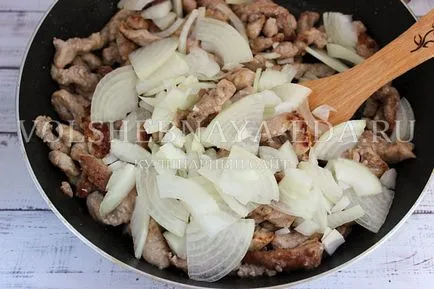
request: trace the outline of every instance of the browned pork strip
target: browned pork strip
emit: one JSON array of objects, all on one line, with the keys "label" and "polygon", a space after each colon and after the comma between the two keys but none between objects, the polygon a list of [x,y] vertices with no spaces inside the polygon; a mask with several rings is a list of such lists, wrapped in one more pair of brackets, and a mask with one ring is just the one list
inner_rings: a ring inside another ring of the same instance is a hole
[{"label": "browned pork strip", "polygon": [[103,161],[89,154],[87,155],[81,155],[79,159],[80,164],[84,175],[86,175],[89,181],[94,185],[95,185],[98,190],[102,192],[106,191],[106,186],[110,177],[112,173],[111,169],[106,165],[105,165]]},{"label": "browned pork strip", "polygon": [[274,237],[274,233],[258,226],[255,230],[249,249],[251,251],[261,250],[262,249],[266,246],[271,243]]},{"label": "browned pork strip", "polygon": [[155,220],[151,218],[150,220],[148,234],[143,253],[143,258],[149,263],[159,268],[160,269],[164,269],[170,266],[171,262],[169,258],[171,252],[163,236],[159,225]]},{"label": "browned pork strip", "polygon": [[254,219],[257,224],[267,221],[279,228],[290,227],[296,218],[293,216],[287,215],[278,211],[267,205],[262,205],[260,206],[250,213],[248,217]]}]

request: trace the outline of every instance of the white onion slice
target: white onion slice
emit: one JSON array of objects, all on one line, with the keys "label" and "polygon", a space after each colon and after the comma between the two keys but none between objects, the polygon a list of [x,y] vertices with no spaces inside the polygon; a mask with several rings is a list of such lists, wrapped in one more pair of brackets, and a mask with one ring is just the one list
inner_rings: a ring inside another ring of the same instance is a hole
[{"label": "white onion slice", "polygon": [[278,86],[272,89],[282,100],[283,102],[275,107],[275,111],[276,115],[287,112],[291,112],[297,110],[312,92],[310,88],[297,84],[288,83],[283,85]]},{"label": "white onion slice", "polygon": [[322,243],[324,246],[324,248],[328,255],[332,256],[337,249],[340,246],[345,243],[345,240],[341,234],[335,229],[328,232],[328,233],[325,238],[322,239]]},{"label": "white onion slice", "polygon": [[303,170],[290,168],[285,170],[285,176],[279,184],[279,188],[280,192],[284,193],[287,195],[295,198],[299,196],[305,197],[309,194],[312,188],[313,184],[313,179]]},{"label": "white onion slice", "polygon": [[330,57],[328,54],[321,50],[308,47],[306,47],[306,52],[319,60],[331,68],[337,71],[338,72],[343,72],[349,69],[349,67],[337,59]]},{"label": "white onion slice", "polygon": [[168,0],[161,2],[157,3],[143,11],[141,15],[145,19],[158,19],[164,17],[168,15],[172,9],[172,4],[170,0]]},{"label": "white onion slice", "polygon": [[352,17],[349,15],[345,15],[341,13],[337,12],[327,12],[323,14],[324,29],[325,28],[327,36],[330,42],[341,45],[348,48],[353,48],[356,46],[358,38],[357,32],[352,22]]},{"label": "white onion slice", "polygon": [[355,147],[357,144],[360,137],[364,131],[366,126],[366,120],[353,120],[346,122],[342,123],[332,128],[323,134],[317,141],[312,149],[314,152],[316,157],[321,160],[330,160],[339,157],[346,151]]},{"label": "white onion slice", "polygon": [[190,51],[186,58],[187,63],[189,64],[190,68],[194,74],[201,75],[206,76],[204,77],[210,78],[216,76],[220,71],[220,67],[216,61],[210,57],[210,55],[204,50],[198,47],[190,48]]},{"label": "white onion slice", "polygon": [[136,11],[140,11],[147,5],[151,3],[156,0],[120,0],[118,4],[118,8],[121,9]]},{"label": "white onion slice", "polygon": [[301,223],[301,224],[296,227],[295,226],[295,231],[296,231],[306,236],[310,236],[312,235],[320,229],[320,226],[316,223],[310,220],[306,220]]},{"label": "white onion slice", "polygon": [[[137,79],[132,66],[125,66],[114,70],[105,76],[98,84],[93,95],[91,109],[91,120],[94,121],[110,122],[124,119],[127,114],[137,109],[138,103],[137,94],[134,89]],[[122,98],[118,96],[122,94]]]},{"label": "white onion slice", "polygon": [[336,110],[334,107],[327,105],[323,105],[319,106],[312,111],[312,114],[319,119],[327,122],[330,116],[330,112],[336,112]]},{"label": "white onion slice", "polygon": [[228,24],[218,20],[204,17],[206,18],[199,18],[197,22],[195,31],[197,39],[206,43],[213,48],[210,52],[215,52],[222,58],[225,66],[235,66],[241,63],[249,62],[253,59],[253,55],[248,43],[245,40],[233,27]]},{"label": "white onion slice", "polygon": [[110,153],[115,156],[119,159],[126,162],[135,164],[139,162],[146,161],[151,161],[151,154],[145,149],[139,145],[121,141],[114,139],[111,142],[111,148]]},{"label": "white onion slice", "polygon": [[346,195],[351,201],[351,203],[360,205],[366,214],[356,220],[358,224],[375,233],[379,233],[378,232],[384,223],[386,219],[393,201],[395,193],[393,191],[383,187],[383,193],[373,196],[359,197],[351,190],[346,190]]},{"label": "white onion slice", "polygon": [[345,183],[350,185],[354,190],[359,197],[380,194],[382,191],[382,187],[380,182],[378,178],[364,165],[359,163],[352,160],[340,158],[330,162],[330,166],[332,170],[337,181],[341,181]]},{"label": "white onion slice", "polygon": [[193,133],[191,133],[186,136],[186,140],[184,146],[187,153],[195,152],[201,155],[202,154],[205,152],[205,149],[203,145],[201,144],[199,136]]},{"label": "white onion slice", "polygon": [[160,225],[170,232],[179,237],[184,236],[190,214],[188,212],[180,201],[171,199],[164,199],[160,198],[156,181],[156,173],[154,168],[140,167],[139,165],[136,175],[136,186],[138,195],[142,195],[146,198],[146,202],[148,205],[149,215]]},{"label": "white onion slice", "polygon": [[393,141],[401,140],[402,141],[409,141],[413,138],[414,134],[415,115],[410,103],[407,99],[403,97],[400,101],[398,111],[397,113],[396,126],[390,138]]},{"label": "white onion slice", "polygon": [[140,195],[136,197],[135,207],[131,218],[130,225],[131,231],[134,247],[134,252],[137,259],[141,258],[147,238],[150,216],[148,212],[148,206],[146,197]]},{"label": "white onion slice", "polygon": [[381,176],[380,180],[381,184],[387,188],[387,189],[391,189],[394,190],[396,186],[397,172],[395,169],[389,169]]},{"label": "white onion slice", "polygon": [[173,0],[173,7],[174,11],[179,18],[182,18],[183,16],[183,9],[182,0]]},{"label": "white onion slice", "polygon": [[177,17],[177,15],[173,12],[169,12],[166,16],[161,18],[153,19],[153,23],[161,30],[164,30],[171,26],[175,21]]},{"label": "white onion slice", "polygon": [[155,41],[145,47],[140,48],[136,50],[130,54],[129,58],[134,69],[136,73],[140,80],[143,80],[152,75],[154,72],[168,61],[175,51],[178,45],[178,41],[177,38],[167,38]]},{"label": "white onion slice", "polygon": [[170,36],[176,32],[182,25],[184,23],[184,19],[180,18],[178,18],[172,25],[165,30],[155,33],[153,34],[156,36],[164,39]]},{"label": "white onion slice", "polygon": [[119,139],[125,141],[127,141],[131,143],[137,143],[138,125],[147,119],[151,118],[151,114],[147,110],[142,108],[138,108],[137,110],[132,112],[123,120],[122,125],[119,131]]},{"label": "white onion slice", "polygon": [[174,145],[179,148],[182,148],[184,145],[186,141],[186,137],[182,131],[178,128],[175,126],[173,126],[164,136],[161,142],[162,142],[162,144],[172,143]]},{"label": "white onion slice", "polygon": [[119,160],[117,157],[111,154],[108,154],[101,160],[105,163],[103,164],[109,165]]},{"label": "white onion slice", "polygon": [[260,130],[263,118],[264,108],[264,104],[261,98],[254,96],[248,96],[236,102],[216,116],[201,135],[201,139],[202,143],[207,143],[217,147],[229,150],[235,145],[237,145],[247,149],[256,155],[259,147],[259,139],[257,135]]},{"label": "white onion slice", "polygon": [[262,72],[262,68],[259,68],[256,70],[255,77],[253,85],[253,90],[254,92],[258,92],[259,88],[259,82],[261,78]]},{"label": "white onion slice", "polygon": [[114,171],[119,169],[123,167],[126,163],[122,161],[116,161],[114,162],[109,165],[108,165],[111,170]]},{"label": "white onion slice", "polygon": [[364,58],[359,55],[353,50],[343,46],[336,44],[331,43],[327,44],[327,54],[331,57],[340,59],[348,61],[354,64],[359,64],[365,60]]},{"label": "white onion slice", "polygon": [[238,221],[227,228],[213,238],[208,237],[206,233],[194,222],[190,223],[187,229],[187,253],[188,273],[190,278],[197,281],[214,282],[222,278],[234,270],[241,262],[248,250],[254,231],[254,220],[250,219],[244,219]]},{"label": "white onion slice", "polygon": [[231,23],[246,41],[248,41],[248,39],[244,24],[241,20],[226,4],[222,3],[218,3],[215,7],[218,11],[219,10],[228,17]]},{"label": "white onion slice", "polygon": [[276,231],[275,230],[275,235],[279,236],[286,235],[290,233],[290,229],[286,227],[281,229],[280,229]]},{"label": "white onion slice", "polygon": [[136,181],[135,177],[136,173],[135,165],[127,164],[120,169],[113,172],[111,178],[115,179],[111,183],[107,185],[107,192],[100,206],[99,211],[102,217],[106,215],[114,210],[130,192],[134,188]]},{"label": "white onion slice", "polygon": [[296,69],[293,66],[289,65],[285,65],[282,69],[281,71],[270,69],[263,71],[260,77],[258,89],[261,91],[274,88],[286,83],[290,83],[294,78],[297,73]]},{"label": "white onion slice", "polygon": [[164,238],[166,239],[167,243],[172,251],[180,258],[185,260],[187,259],[186,244],[186,236],[182,237],[182,238],[171,233],[167,231],[163,233]]},{"label": "white onion slice", "polygon": [[180,53],[186,54],[187,50],[187,41],[189,33],[194,22],[197,18],[199,15],[198,9],[194,9],[189,15],[181,31],[179,38],[179,44],[178,49]]},{"label": "white onion slice", "polygon": [[363,209],[360,205],[357,205],[353,207],[340,212],[337,212],[327,216],[328,224],[329,227],[333,229],[345,224],[355,221],[360,218],[361,218],[365,215],[365,211]]},{"label": "white onion slice", "polygon": [[188,64],[180,54],[174,53],[164,65],[159,68],[149,77],[141,81],[137,84],[136,89],[138,94],[143,94],[164,84],[164,81],[168,80],[175,79],[188,74],[190,69]]},{"label": "white onion slice", "polygon": [[241,203],[245,205],[250,202],[254,202],[260,204],[270,204],[272,200],[279,200],[279,189],[275,178],[273,172],[267,168],[265,162],[246,150],[237,146],[233,146],[227,161],[225,168],[222,173],[218,185],[222,190],[223,192],[236,198]]},{"label": "white onion slice", "polygon": [[178,169],[186,169],[188,164],[187,161],[187,157],[184,151],[174,146],[173,143],[167,143],[160,147],[158,152],[152,155],[152,162],[155,168],[160,175],[166,175],[164,174],[174,175]]},{"label": "white onion slice", "polygon": [[344,196],[331,208],[331,212],[334,213],[342,211],[348,207],[351,203],[351,202],[347,196]]}]

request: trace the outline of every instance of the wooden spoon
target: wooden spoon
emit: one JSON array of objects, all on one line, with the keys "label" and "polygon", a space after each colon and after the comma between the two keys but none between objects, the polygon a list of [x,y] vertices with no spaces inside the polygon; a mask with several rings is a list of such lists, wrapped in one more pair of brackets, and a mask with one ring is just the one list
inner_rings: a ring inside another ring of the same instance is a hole
[{"label": "wooden spoon", "polygon": [[347,71],[326,78],[302,83],[314,91],[309,97],[310,106],[312,110],[321,105],[327,104],[335,108],[337,112],[331,114],[329,121],[333,124],[337,124],[349,120],[363,103],[375,92],[388,83],[406,72],[428,60],[434,56],[434,8],[409,29],[396,39],[372,56],[360,64]]}]

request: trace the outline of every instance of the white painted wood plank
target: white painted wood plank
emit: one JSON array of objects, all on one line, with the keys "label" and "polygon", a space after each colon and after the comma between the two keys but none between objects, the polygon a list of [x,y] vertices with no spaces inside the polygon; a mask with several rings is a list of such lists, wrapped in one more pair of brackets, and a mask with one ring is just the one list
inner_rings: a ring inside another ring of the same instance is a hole
[{"label": "white painted wood plank", "polygon": [[[32,34],[43,15],[43,12],[0,12],[0,33],[1,37],[0,42],[0,67],[19,67],[21,63],[27,44]],[[23,0],[17,0],[18,3]]]},{"label": "white painted wood plank", "polygon": [[[66,229],[62,223],[50,212],[0,212],[0,254],[2,258],[0,265],[0,289],[17,288],[41,289],[56,288],[73,289],[118,288],[128,289],[137,288],[174,288],[151,280],[120,267],[103,258],[82,243]],[[431,288],[434,281],[434,215],[425,216],[419,215],[412,217],[393,238],[361,261],[337,273],[318,280],[301,285],[295,288],[302,289],[350,289],[357,288],[370,289],[385,288],[402,289],[411,287],[425,289]]]},{"label": "white painted wood plank", "polygon": [[26,0],[28,1],[22,0],[1,0],[0,5],[0,11],[39,11],[43,12],[47,10],[54,1],[55,0]]},{"label": "white painted wood plank", "polygon": [[15,132],[17,131],[15,119],[15,98],[19,71],[14,69],[0,69],[0,126],[0,132]]}]

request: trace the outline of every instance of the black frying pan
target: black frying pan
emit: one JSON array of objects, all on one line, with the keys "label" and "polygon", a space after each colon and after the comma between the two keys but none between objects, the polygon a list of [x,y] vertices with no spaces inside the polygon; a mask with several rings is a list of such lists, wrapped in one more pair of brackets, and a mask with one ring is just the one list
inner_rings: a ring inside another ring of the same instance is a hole
[{"label": "black frying pan", "polygon": [[[143,261],[139,261],[134,258],[132,241],[119,230],[98,225],[88,214],[84,202],[66,197],[59,189],[60,182],[66,178],[60,171],[51,165],[47,157],[49,150],[37,137],[33,137],[24,147],[35,183],[50,206],[58,216],[79,238],[102,254],[128,266],[151,277],[186,286],[225,288],[257,288],[293,284],[335,270],[350,261],[360,257],[384,240],[410,215],[418,201],[432,171],[434,162],[434,139],[432,134],[434,99],[432,95],[434,88],[434,61],[429,61],[395,81],[395,85],[404,97],[410,101],[414,108],[417,121],[414,141],[416,145],[417,159],[404,162],[397,167],[399,175],[395,200],[386,222],[378,234],[374,234],[356,226],[344,245],[330,258],[325,259],[322,265],[315,270],[281,274],[272,278],[240,279],[233,277],[227,277],[216,283],[205,283],[189,280],[186,276],[174,271],[161,271]],[[24,127],[28,133],[32,126],[32,122],[38,115],[47,114],[56,119],[56,115],[50,103],[50,96],[57,89],[57,85],[50,78],[50,67],[54,53],[52,42],[53,37],[64,39],[77,36],[83,37],[101,29],[116,11],[117,0],[61,0],[56,3],[43,21],[32,41],[23,67],[19,90],[18,109],[19,120],[24,120]],[[306,10],[325,11],[337,11],[354,15],[355,19],[362,19],[372,35],[381,45],[385,45],[403,32],[414,23],[415,19],[403,3],[398,0],[379,1],[375,0],[292,0],[290,1],[277,1],[296,14]]]}]

